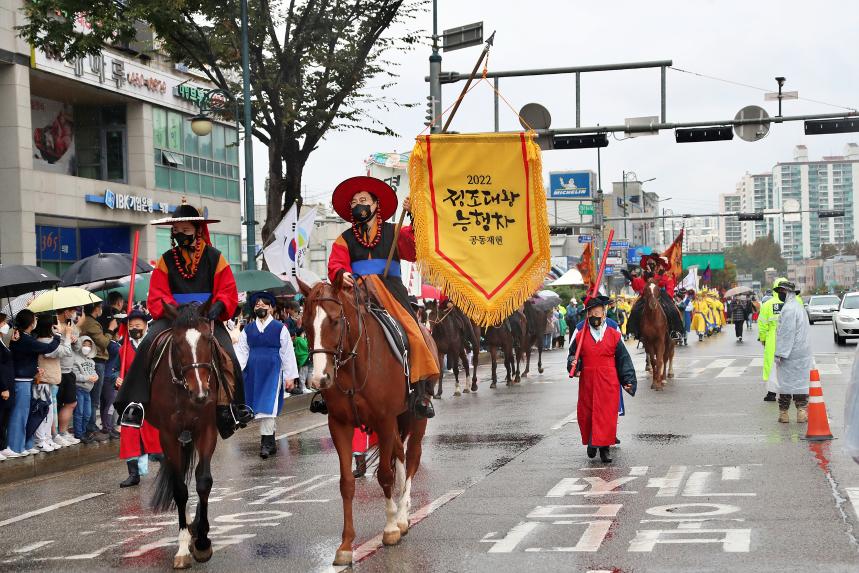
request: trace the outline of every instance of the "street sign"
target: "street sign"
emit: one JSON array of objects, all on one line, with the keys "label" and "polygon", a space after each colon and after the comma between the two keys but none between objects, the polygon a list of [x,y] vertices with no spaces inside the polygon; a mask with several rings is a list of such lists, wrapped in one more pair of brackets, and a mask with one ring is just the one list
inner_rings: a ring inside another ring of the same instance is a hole
[{"label": "street sign", "polygon": [[578,242],[581,243],[589,243],[593,241],[592,236],[588,235],[579,235],[578,238]]},{"label": "street sign", "polygon": [[578,210],[580,215],[594,215],[594,208],[593,204],[583,203],[579,203]]},{"label": "street sign", "polygon": [[591,197],[592,185],[596,178],[592,171],[566,171],[562,172],[550,172],[550,188],[549,199],[570,199],[587,198]]},{"label": "street sign", "polygon": [[[737,136],[745,141],[752,142],[758,141],[768,134],[771,125],[767,122],[738,125],[734,126],[734,130]],[[765,119],[769,117],[766,111],[759,106],[751,105],[743,108],[738,112],[734,119],[736,120]]]},{"label": "street sign", "polygon": [[620,240],[622,241],[612,241],[610,247],[613,248],[628,248],[629,246],[629,242],[625,240]]},{"label": "street sign", "polygon": [[619,257],[607,257],[606,260],[606,264],[609,265],[619,265],[623,262],[621,258]]},{"label": "street sign", "polygon": [[481,44],[483,43],[483,21],[443,31],[443,52],[451,51]]},{"label": "street sign", "polygon": [[537,130],[548,129],[551,124],[551,116],[547,108],[537,103],[528,103],[521,108],[519,112],[519,120],[520,124],[524,129]]}]

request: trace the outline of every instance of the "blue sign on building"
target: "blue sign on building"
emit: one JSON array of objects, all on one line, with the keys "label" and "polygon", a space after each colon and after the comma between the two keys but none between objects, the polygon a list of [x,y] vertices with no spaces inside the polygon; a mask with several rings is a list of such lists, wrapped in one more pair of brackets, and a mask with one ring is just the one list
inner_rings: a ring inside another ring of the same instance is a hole
[{"label": "blue sign on building", "polygon": [[563,172],[550,172],[549,199],[556,199],[588,198],[591,197],[592,185],[593,181],[592,172],[588,171],[567,171]]}]

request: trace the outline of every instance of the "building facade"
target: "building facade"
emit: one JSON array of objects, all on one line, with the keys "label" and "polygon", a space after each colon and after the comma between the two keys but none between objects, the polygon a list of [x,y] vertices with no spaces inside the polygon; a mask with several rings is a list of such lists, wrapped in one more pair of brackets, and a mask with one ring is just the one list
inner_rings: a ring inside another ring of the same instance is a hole
[{"label": "building facade", "polygon": [[169,228],[150,226],[151,220],[168,216],[183,199],[221,222],[210,226],[213,243],[236,269],[241,268],[241,216],[237,133],[235,127],[216,121],[211,134],[200,138],[191,131],[189,118],[198,112],[198,102],[210,87],[203,78],[166,60],[159,53],[138,51],[129,46],[105,47],[100,54],[65,62],[31,47],[17,37],[14,27],[23,24],[22,1],[13,0],[0,8],[0,173],[3,183],[0,211],[0,264],[37,264],[59,275],[78,259],[100,252],[130,252],[135,231],[140,231],[140,258],[151,262],[170,247]]},{"label": "building facade", "polygon": [[[742,223],[734,217],[729,216],[720,218],[719,233],[723,246],[726,248],[734,247],[743,243],[742,236]],[[741,212],[742,202],[742,198],[738,192],[732,193],[724,193],[719,195],[720,209],[720,213],[724,214],[737,213]]]}]

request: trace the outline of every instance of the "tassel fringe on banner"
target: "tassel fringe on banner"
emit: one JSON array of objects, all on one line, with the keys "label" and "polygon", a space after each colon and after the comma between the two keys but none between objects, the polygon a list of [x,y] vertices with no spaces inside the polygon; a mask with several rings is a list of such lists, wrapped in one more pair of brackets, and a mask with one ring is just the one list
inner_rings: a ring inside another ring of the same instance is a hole
[{"label": "tassel fringe on banner", "polygon": [[[432,206],[429,202],[430,193],[426,165],[426,138],[419,137],[409,160],[409,167],[412,207],[416,240],[417,265],[424,279],[442,290],[449,299],[477,324],[483,327],[498,325],[517,310],[542,287],[551,267],[551,254],[548,227],[547,201],[543,184],[541,152],[535,141],[533,132],[525,133],[530,182],[531,218],[531,232],[533,243],[532,261],[489,300],[476,291],[472,285],[453,268],[434,253],[428,230],[432,227]],[[478,136],[468,135],[433,136],[433,138],[469,138],[475,143],[496,141],[497,134],[483,134]],[[475,256],[479,256],[478,251],[474,249]]]}]

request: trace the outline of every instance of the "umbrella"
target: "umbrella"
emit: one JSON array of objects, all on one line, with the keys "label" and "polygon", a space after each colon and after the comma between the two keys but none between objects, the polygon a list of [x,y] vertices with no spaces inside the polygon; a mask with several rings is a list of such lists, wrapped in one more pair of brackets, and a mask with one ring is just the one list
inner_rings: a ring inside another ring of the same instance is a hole
[{"label": "umbrella", "polygon": [[741,294],[750,293],[754,291],[751,288],[743,286],[738,286],[740,287],[735,287],[729,290],[724,294],[725,298],[735,296]]},{"label": "umbrella", "polygon": [[28,309],[35,313],[38,313],[82,306],[100,302],[102,299],[94,294],[81,288],[73,287],[60,287],[56,289],[49,290],[40,295],[28,305]]},{"label": "umbrella", "polygon": [[59,283],[60,279],[55,275],[37,266],[27,265],[2,265],[0,269],[0,294],[5,298],[12,298],[33,291],[52,287]]},{"label": "umbrella", "polygon": [[[247,270],[238,272],[234,274],[237,290],[241,292],[247,292],[260,291],[272,289],[279,289],[284,287],[284,281],[274,274],[268,271],[260,270]],[[294,294],[294,289],[291,290]]]},{"label": "umbrella", "polygon": [[[147,300],[150,283],[151,273],[141,275],[137,275],[135,281],[134,302],[142,302]],[[111,288],[102,287],[90,290],[96,293],[102,298],[106,298],[108,293],[114,291],[119,292],[127,301],[129,290],[130,280],[126,280],[115,287]],[[130,277],[125,278],[130,279]]]},{"label": "umbrella", "polygon": [[552,286],[561,286],[584,285],[583,278],[580,271],[575,268],[569,270],[556,280],[549,284]]},{"label": "umbrella", "polygon": [[422,284],[421,289],[421,298],[428,299],[441,300],[444,296],[441,290],[433,286],[426,284]]},{"label": "umbrella", "polygon": [[[62,276],[62,285],[67,286],[72,286],[114,279],[130,275],[132,271],[132,256],[126,253],[99,253],[80,260],[73,264]],[[154,269],[145,261],[137,260],[137,273],[143,273],[150,272]]]}]

